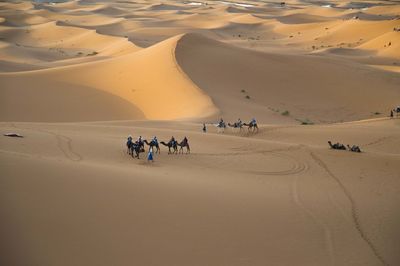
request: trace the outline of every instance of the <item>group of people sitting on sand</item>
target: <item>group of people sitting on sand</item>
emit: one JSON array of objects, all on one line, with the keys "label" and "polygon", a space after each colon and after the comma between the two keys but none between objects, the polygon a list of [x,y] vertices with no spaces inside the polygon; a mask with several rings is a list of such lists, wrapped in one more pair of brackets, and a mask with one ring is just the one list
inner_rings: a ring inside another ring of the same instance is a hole
[{"label": "group of people sitting on sand", "polygon": [[345,145],[338,142],[334,144],[333,145],[331,141],[328,141],[329,146],[333,149],[342,150],[347,150],[352,152],[356,152],[360,153],[361,151],[361,149],[356,145],[351,146],[347,144],[347,149]]},{"label": "group of people sitting on sand", "polygon": [[[190,153],[190,148],[188,140],[186,136],[184,138],[180,143],[172,136],[168,142],[161,141],[160,143],[155,135],[149,142],[140,135],[137,140],[134,141],[131,135],[129,135],[126,143],[127,149],[127,153],[134,157],[139,158],[139,154],[145,151],[145,144],[149,146],[149,149],[147,157],[148,161],[154,161],[154,148],[156,153],[160,153],[159,143],[165,146],[167,146],[169,151],[168,154],[172,154],[183,153],[183,149],[186,148],[186,153]],[[178,152],[178,146],[181,147]]]},{"label": "group of people sitting on sand", "polygon": [[[239,117],[237,121],[233,123],[229,123],[229,122],[226,124],[222,117],[219,122],[216,124],[216,128],[217,126],[219,132],[223,132],[227,125],[230,127],[237,129],[242,130],[244,126],[247,126],[248,127],[248,131],[254,131],[252,132],[258,131],[258,127],[257,122],[255,118],[252,118],[250,122],[248,123],[244,123]],[[203,132],[206,132],[206,128],[204,123],[203,126]]]}]

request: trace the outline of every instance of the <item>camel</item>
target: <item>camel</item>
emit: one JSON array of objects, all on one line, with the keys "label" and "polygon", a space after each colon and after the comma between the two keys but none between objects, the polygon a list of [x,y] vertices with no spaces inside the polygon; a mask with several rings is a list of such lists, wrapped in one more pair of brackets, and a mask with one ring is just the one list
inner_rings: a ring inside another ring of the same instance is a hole
[{"label": "camel", "polygon": [[188,141],[189,140],[185,137],[180,143],[177,143],[178,146],[180,146],[179,153],[183,153],[183,148],[186,147],[186,153],[190,153],[190,147]]},{"label": "camel", "polygon": [[149,143],[147,140],[143,140],[143,142],[151,147],[155,147],[156,149],[155,153],[160,153],[160,150],[158,142],[154,140],[151,140]]},{"label": "camel", "polygon": [[135,157],[139,159],[139,155],[140,153],[145,151],[143,143],[134,142],[130,141],[127,141],[128,153],[133,157]]},{"label": "camel", "polygon": [[330,141],[328,141],[329,146],[333,149],[342,150],[346,150],[346,147],[342,144],[338,143],[332,144],[332,142]]},{"label": "camel", "polygon": [[130,150],[131,146],[133,143],[131,139],[128,139],[127,143],[126,141],[127,151],[127,155],[129,153],[130,155]]},{"label": "camel", "polygon": [[232,124],[230,123],[228,123],[228,126],[234,128],[232,129],[239,128],[240,131],[242,131],[243,127],[243,123],[241,122],[236,122]]},{"label": "camel", "polygon": [[[167,143],[166,143],[163,141],[159,142],[165,146],[167,146],[169,150],[168,154],[175,153],[175,155],[178,151],[177,145],[177,141],[173,140],[171,140]],[[172,147],[173,151],[171,153],[171,149]]]},{"label": "camel", "polygon": [[221,132],[223,133],[225,128],[226,128],[226,126],[225,122],[220,122],[214,126],[216,126],[217,127],[217,131],[218,133]]},{"label": "camel", "polygon": [[251,122],[250,123],[246,124],[248,123],[243,123],[243,125],[248,127],[248,131],[252,130],[252,132],[258,132],[258,127],[257,123]]},{"label": "camel", "polygon": [[359,146],[354,145],[350,147],[351,146],[347,144],[348,150],[352,152],[356,152],[360,153],[361,152],[361,148],[360,150]]}]

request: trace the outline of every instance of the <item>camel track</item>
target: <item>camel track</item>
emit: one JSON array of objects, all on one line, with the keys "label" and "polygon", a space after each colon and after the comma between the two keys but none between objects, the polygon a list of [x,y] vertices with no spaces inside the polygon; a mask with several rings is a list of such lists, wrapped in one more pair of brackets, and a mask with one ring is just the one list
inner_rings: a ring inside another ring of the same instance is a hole
[{"label": "camel track", "polygon": [[370,146],[375,145],[384,141],[391,138],[391,136],[385,136],[387,137],[383,137],[376,139],[376,140],[363,145],[364,146]]},{"label": "camel track", "polygon": [[389,265],[385,260],[383,256],[381,255],[376,247],[368,237],[364,231],[361,225],[357,207],[353,198],[351,194],[336,175],[334,175],[324,162],[312,152],[310,152],[312,159],[335,181],[348,199],[350,203],[351,207],[351,212],[352,218],[355,228],[358,232],[363,240],[364,240],[378,260],[380,261],[382,265],[389,266]]}]

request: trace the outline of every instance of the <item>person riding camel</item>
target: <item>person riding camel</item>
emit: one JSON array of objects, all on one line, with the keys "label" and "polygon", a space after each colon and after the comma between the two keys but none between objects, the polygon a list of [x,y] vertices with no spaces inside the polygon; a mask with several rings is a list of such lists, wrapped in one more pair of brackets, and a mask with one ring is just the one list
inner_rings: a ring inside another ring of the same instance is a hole
[{"label": "person riding camel", "polygon": [[219,125],[220,128],[225,127],[225,123],[223,119],[224,118],[221,118],[218,125]]},{"label": "person riding camel", "polygon": [[158,144],[158,140],[156,136],[154,136],[153,139],[154,143]]},{"label": "person riding camel", "polygon": [[127,139],[127,142],[130,142],[128,143],[132,142],[133,139],[131,135],[129,135]]},{"label": "person riding camel", "polygon": [[255,117],[254,119],[253,117],[250,123],[250,124],[254,125],[257,124]]},{"label": "person riding camel", "polygon": [[171,143],[174,144],[176,143],[176,141],[173,135],[170,140]]},{"label": "person riding camel", "polygon": [[144,148],[144,142],[142,136],[139,136],[139,137],[136,142],[137,146],[138,144],[140,148],[141,147],[143,146]]}]

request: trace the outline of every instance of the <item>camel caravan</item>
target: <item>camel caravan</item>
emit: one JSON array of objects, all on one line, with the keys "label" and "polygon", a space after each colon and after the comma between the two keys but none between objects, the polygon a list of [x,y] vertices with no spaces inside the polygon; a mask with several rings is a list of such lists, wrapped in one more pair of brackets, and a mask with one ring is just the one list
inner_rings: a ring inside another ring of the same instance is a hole
[{"label": "camel caravan", "polygon": [[[221,118],[219,122],[216,124],[215,125],[217,128],[217,132],[219,133],[223,133],[228,124],[228,127],[232,128],[232,130],[237,130],[242,133],[243,127],[248,127],[248,132],[252,132],[253,133],[258,132],[258,126],[256,121],[254,117],[249,123],[246,123],[242,122],[240,118],[239,118],[237,122],[231,123],[226,124],[224,120]],[[204,132],[204,128],[203,126],[203,130]]]},{"label": "camel caravan", "polygon": [[126,144],[127,150],[127,154],[131,155],[134,158],[139,158],[140,153],[145,153],[145,145],[149,146],[148,155],[148,160],[153,161],[153,153],[157,153],[160,154],[160,144],[164,146],[168,147],[168,154],[183,154],[186,149],[186,154],[190,153],[190,148],[188,140],[186,136],[182,141],[178,141],[172,136],[168,142],[160,141],[160,143],[155,135],[150,141],[143,139],[141,135],[135,142],[132,137],[133,136],[128,136]]}]

